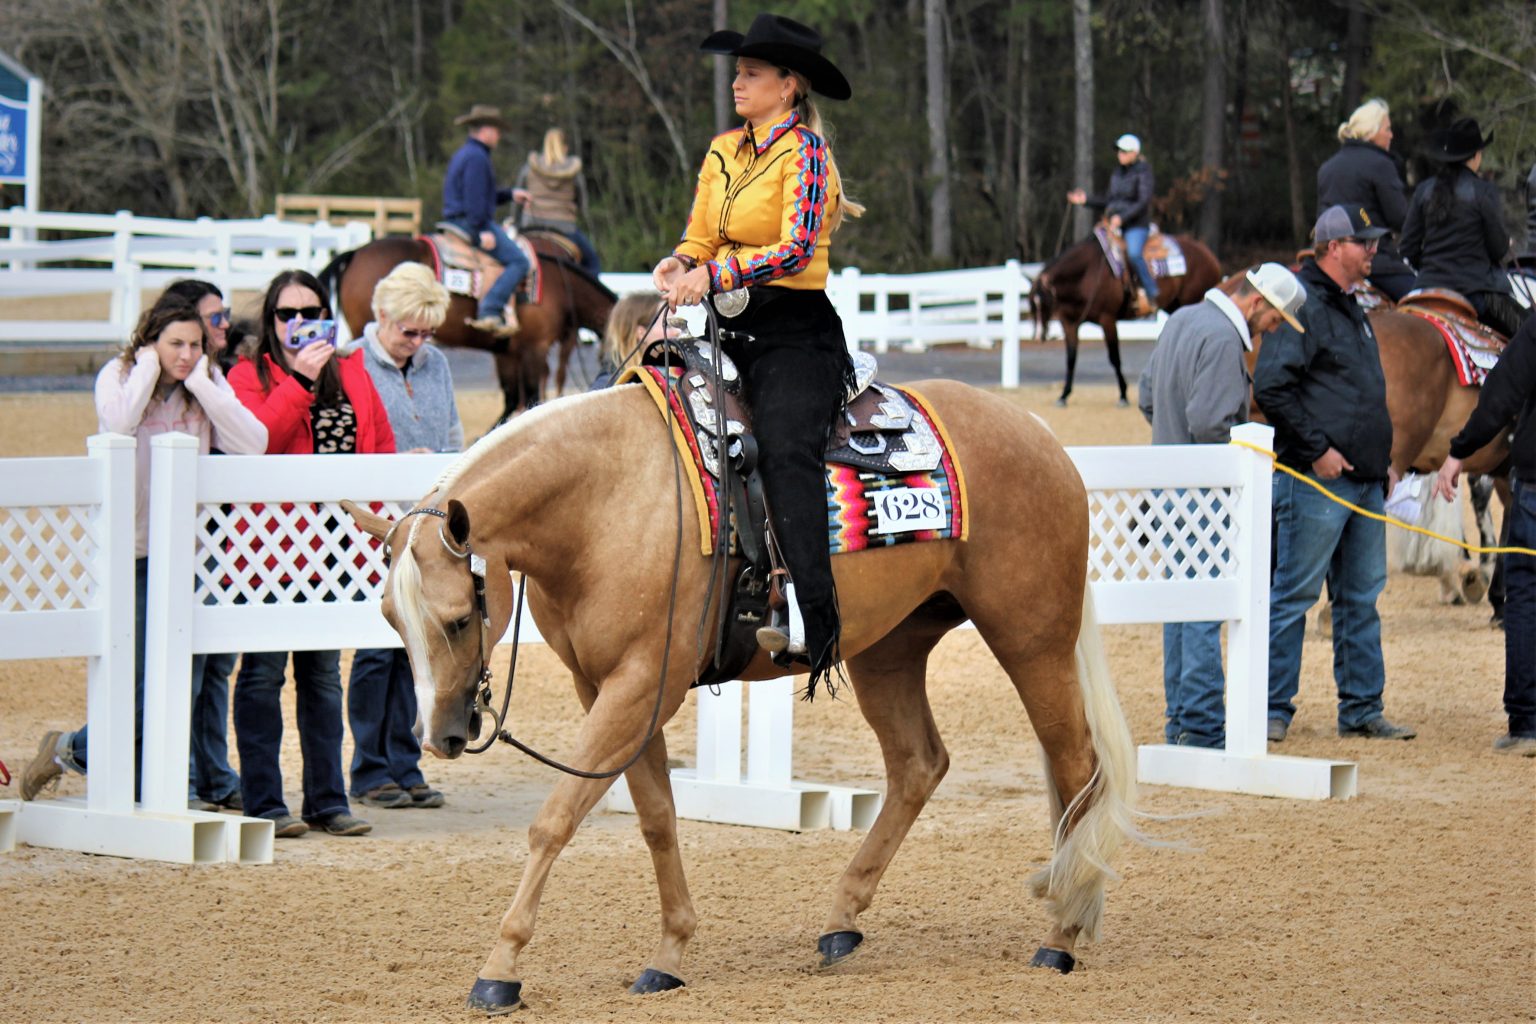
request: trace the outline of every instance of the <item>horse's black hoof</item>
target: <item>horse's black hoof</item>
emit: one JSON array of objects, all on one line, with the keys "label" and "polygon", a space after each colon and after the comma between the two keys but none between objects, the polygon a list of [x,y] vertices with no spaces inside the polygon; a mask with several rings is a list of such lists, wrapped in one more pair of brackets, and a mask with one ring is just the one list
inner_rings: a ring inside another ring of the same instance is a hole
[{"label": "horse's black hoof", "polygon": [[1044,947],[1040,947],[1030,961],[1030,967],[1046,968],[1054,970],[1064,975],[1072,972],[1076,964],[1075,958],[1071,953],[1061,950]]},{"label": "horse's black hoof", "polygon": [[847,958],[859,947],[864,938],[862,933],[854,931],[838,931],[825,934],[818,938],[817,948],[821,956],[820,966],[829,967]]},{"label": "horse's black hoof", "polygon": [[641,995],[646,995],[680,988],[685,986],[685,982],[673,975],[650,968],[646,968],[628,990],[630,994]]},{"label": "horse's black hoof", "polygon": [[492,1016],[507,1014],[518,1008],[521,1004],[520,994],[521,982],[511,981],[490,980],[477,977],[467,1001],[468,1008]]}]

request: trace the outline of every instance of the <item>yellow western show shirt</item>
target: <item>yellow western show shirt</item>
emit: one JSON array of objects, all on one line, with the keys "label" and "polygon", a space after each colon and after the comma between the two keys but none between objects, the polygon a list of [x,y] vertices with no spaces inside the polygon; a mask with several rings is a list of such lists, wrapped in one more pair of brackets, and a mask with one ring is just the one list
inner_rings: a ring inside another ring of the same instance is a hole
[{"label": "yellow western show shirt", "polygon": [[681,242],[674,253],[688,262],[708,267],[712,293],[765,284],[805,290],[824,289],[829,271],[828,244],[820,238],[825,214],[841,201],[840,186],[829,167],[826,143],[802,125],[798,111],[791,111],[778,121],[754,130],[749,124],[714,138],[699,174],[694,201]]}]

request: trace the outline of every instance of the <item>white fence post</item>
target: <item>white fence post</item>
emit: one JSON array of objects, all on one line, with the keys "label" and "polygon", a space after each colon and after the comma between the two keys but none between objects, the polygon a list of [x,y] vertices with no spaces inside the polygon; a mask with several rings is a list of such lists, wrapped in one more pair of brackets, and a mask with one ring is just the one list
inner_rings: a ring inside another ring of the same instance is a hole
[{"label": "white fence post", "polygon": [[[1245,477],[1236,512],[1238,521],[1253,528],[1241,530],[1237,537],[1239,564],[1244,590],[1242,615],[1228,622],[1226,751],[1237,756],[1264,756],[1267,748],[1266,732],[1268,699],[1269,610],[1270,588],[1272,481],[1273,472],[1269,458],[1242,448]],[[1238,426],[1231,431],[1232,438],[1272,451],[1274,428],[1251,423]]]},{"label": "white fence post", "polygon": [[1023,275],[1019,260],[1011,259],[1005,263],[1006,278],[1002,308],[1002,374],[1001,385],[1005,388],[1017,388],[1019,384],[1019,359],[1021,300],[1023,288]]},{"label": "white fence post", "polygon": [[119,434],[100,434],[87,439],[88,454],[104,478],[102,503],[98,506],[96,567],[99,605],[104,629],[100,655],[88,658],[87,685],[88,760],[96,769],[87,776],[87,803],[92,811],[131,812],[134,801],[134,780],[140,768],[134,751],[135,575],[135,440]]},{"label": "white fence post", "polygon": [[154,567],[148,586],[146,621],[143,782],[141,799],[147,810],[171,812],[187,810],[190,726],[191,650],[198,439],[179,432],[152,437],[149,543],[149,564]]}]

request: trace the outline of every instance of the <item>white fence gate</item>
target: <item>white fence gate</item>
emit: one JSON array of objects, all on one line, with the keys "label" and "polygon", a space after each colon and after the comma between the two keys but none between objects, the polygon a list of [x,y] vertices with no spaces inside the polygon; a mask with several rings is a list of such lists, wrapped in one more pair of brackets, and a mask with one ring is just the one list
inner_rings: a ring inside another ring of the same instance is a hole
[{"label": "white fence gate", "polygon": [[[264,861],[271,858],[271,823],[185,811],[191,657],[198,653],[398,646],[400,640],[377,611],[385,563],[336,504],[343,498],[381,502],[390,516],[410,508],[456,457],[450,455],[199,457],[192,438],[165,434],[153,440],[143,803],[132,805],[132,440],[108,435],[92,438],[89,458],[0,460],[0,540],[7,568],[0,576],[0,637],[5,657],[88,656],[92,771],[86,801],[41,800],[13,809],[17,839],[35,844],[159,859]],[[1140,748],[1139,775],[1142,782],[1307,799],[1348,798],[1356,793],[1353,763],[1268,755],[1266,746],[1270,465],[1267,458],[1237,446],[1140,446],[1069,449],[1090,493],[1090,582],[1101,624],[1223,620],[1229,624],[1226,750],[1149,745]],[[874,791],[796,781],[792,776],[792,681],[750,683],[745,772],[742,764],[741,686],[698,693],[698,767],[673,773],[680,816],[791,829],[866,827],[880,807]],[[1264,449],[1272,444],[1271,428],[1248,424],[1234,435]],[[624,810],[628,798],[619,780],[609,806]],[[538,640],[531,618],[524,618],[524,637]]]}]

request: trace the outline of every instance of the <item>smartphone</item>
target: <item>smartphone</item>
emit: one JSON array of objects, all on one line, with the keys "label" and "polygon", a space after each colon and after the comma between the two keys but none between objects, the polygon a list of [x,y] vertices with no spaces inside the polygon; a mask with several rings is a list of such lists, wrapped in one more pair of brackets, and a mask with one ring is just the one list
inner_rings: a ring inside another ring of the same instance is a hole
[{"label": "smartphone", "polygon": [[290,323],[285,346],[292,351],[298,351],[318,342],[335,343],[337,335],[337,324],[334,319],[306,320],[296,317]]}]

